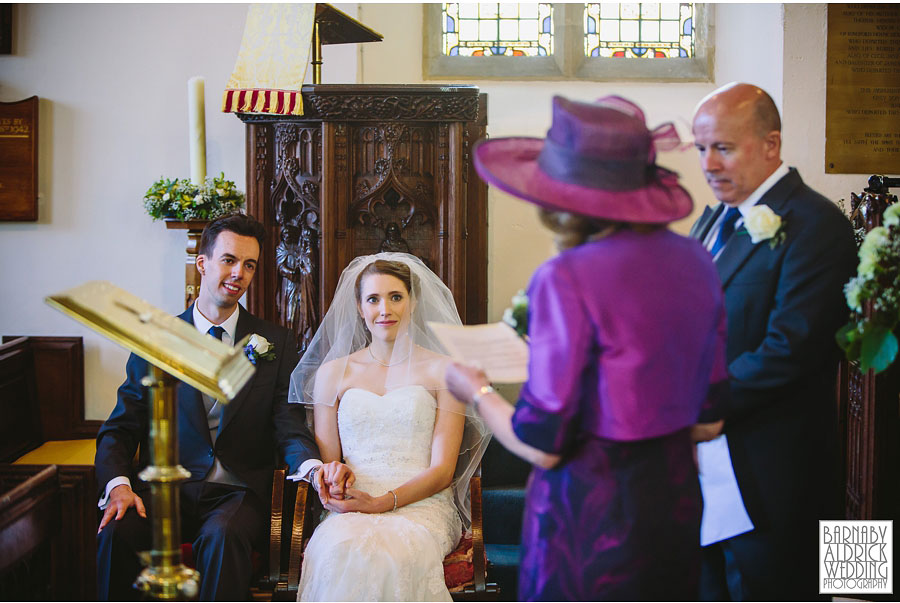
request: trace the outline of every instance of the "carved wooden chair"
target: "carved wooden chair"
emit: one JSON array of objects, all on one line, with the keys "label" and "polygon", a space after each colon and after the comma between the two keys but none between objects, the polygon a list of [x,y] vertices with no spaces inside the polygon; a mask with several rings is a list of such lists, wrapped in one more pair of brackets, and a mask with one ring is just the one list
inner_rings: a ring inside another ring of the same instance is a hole
[{"label": "carved wooden chair", "polygon": [[[276,470],[273,483],[271,524],[266,574],[251,591],[254,600],[265,601],[296,601],[304,549],[316,525],[321,509],[318,498],[307,482],[285,482],[285,469]],[[483,534],[481,488],[481,477],[477,475],[470,479],[471,508],[472,518],[471,540],[466,539],[444,561],[445,579],[455,601],[495,600],[499,594],[498,585],[487,582],[487,570]]]}]

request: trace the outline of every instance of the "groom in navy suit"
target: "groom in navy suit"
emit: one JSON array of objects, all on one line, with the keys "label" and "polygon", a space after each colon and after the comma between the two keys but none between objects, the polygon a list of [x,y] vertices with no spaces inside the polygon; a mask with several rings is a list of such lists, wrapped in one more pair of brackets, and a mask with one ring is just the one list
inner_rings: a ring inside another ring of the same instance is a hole
[{"label": "groom in navy suit", "polygon": [[[805,185],[798,172],[781,162],[781,122],[775,103],[762,89],[746,84],[731,84],[713,92],[699,104],[692,126],[703,172],[720,205],[706,209],[690,233],[712,252],[724,288],[728,323],[727,355],[732,393],[719,449],[712,442],[700,446],[701,475],[712,466],[732,463],[735,496],[714,495],[704,486],[705,521],[717,513],[723,525],[707,526],[719,535],[704,550],[701,598],[708,600],[811,600],[817,597],[817,519],[840,518],[835,384],[839,353],[834,336],[848,315],[841,287],[855,273],[856,251],[850,224],[835,204]],[[742,513],[745,508],[752,526],[733,521]]]},{"label": "groom in navy suit", "polygon": [[[272,477],[277,455],[294,472],[317,464],[318,449],[305,423],[303,406],[286,402],[290,375],[298,360],[294,338],[289,331],[251,315],[238,304],[256,272],[265,228],[248,215],[233,215],[211,222],[202,234],[197,264],[202,279],[198,299],[179,318],[231,345],[254,333],[270,342],[274,357],[257,359],[255,376],[229,404],[223,405],[181,382],[176,387],[179,461],[192,475],[181,487],[182,538],[193,541],[194,560],[201,575],[200,600],[235,600],[247,597],[251,576],[251,551],[265,543]],[[148,391],[140,382],[147,373],[147,362],[132,354],[126,366],[127,378],[118,391],[117,404],[98,434],[95,464],[104,514],[98,533],[98,595],[101,600],[135,600],[140,594],[131,586],[141,568],[136,552],[150,549],[148,484],[139,479],[132,460],[140,444],[140,468],[148,465]]]}]

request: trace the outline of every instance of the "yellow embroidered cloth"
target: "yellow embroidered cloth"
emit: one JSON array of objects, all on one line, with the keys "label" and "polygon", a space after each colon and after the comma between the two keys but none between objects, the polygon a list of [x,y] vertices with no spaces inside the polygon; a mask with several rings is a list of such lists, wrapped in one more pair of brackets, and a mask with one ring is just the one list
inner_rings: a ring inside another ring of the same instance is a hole
[{"label": "yellow embroidered cloth", "polygon": [[223,112],[269,113],[291,115],[303,115],[301,89],[309,63],[316,5],[312,3],[297,4],[252,4],[249,8],[241,45],[235,67],[223,94]]}]

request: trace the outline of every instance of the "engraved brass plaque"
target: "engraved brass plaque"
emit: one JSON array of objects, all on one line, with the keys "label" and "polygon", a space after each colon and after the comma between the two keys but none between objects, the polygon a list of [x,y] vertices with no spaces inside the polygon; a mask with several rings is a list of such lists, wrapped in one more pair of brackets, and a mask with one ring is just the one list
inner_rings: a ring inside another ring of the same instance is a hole
[{"label": "engraved brass plaque", "polygon": [[900,174],[900,4],[828,4],[827,15],[825,172],[830,173],[857,174]]}]

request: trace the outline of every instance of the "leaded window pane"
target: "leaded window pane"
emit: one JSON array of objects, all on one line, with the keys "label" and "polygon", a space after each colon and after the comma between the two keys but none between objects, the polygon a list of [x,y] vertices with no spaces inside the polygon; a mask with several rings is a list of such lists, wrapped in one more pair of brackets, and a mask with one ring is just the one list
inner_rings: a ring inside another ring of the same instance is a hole
[{"label": "leaded window pane", "polygon": [[586,3],[584,13],[584,52],[587,57],[646,58],[692,57],[694,53],[694,3]]},{"label": "leaded window pane", "polygon": [[552,6],[548,3],[444,3],[442,11],[443,37],[443,54],[450,56],[550,56],[553,52]]}]

